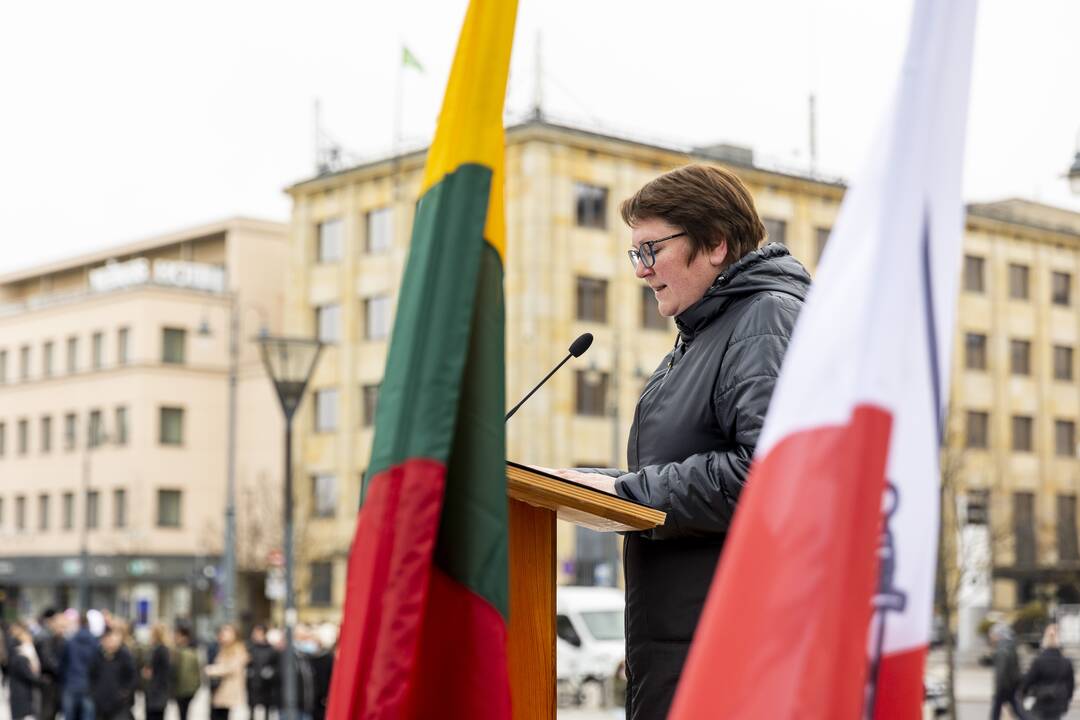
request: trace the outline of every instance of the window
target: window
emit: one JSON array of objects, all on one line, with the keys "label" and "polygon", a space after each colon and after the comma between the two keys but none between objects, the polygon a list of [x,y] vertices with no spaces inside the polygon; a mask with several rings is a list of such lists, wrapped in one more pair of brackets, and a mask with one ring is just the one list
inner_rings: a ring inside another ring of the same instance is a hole
[{"label": "window", "polygon": [[66,344],[66,372],[70,374],[76,373],[78,369],[78,338],[73,336],[67,339]]},{"label": "window", "polygon": [[369,211],[366,215],[366,241],[365,250],[369,253],[378,253],[387,251],[392,246],[393,238],[392,208],[386,207]]},{"label": "window", "polygon": [[99,331],[92,334],[92,357],[91,361],[92,369],[101,369],[104,365],[104,334]]},{"label": "window", "polygon": [[329,304],[316,307],[315,312],[315,317],[318,340],[325,343],[332,343],[340,341],[341,327],[341,310],[339,304]]},{"label": "window", "polygon": [[785,243],[786,237],[786,223],[784,220],[772,218],[763,218],[762,221],[765,226],[767,234],[765,242]]},{"label": "window", "polygon": [[179,528],[181,525],[181,506],[182,498],[181,491],[177,490],[159,490],[157,494],[157,527]]},{"label": "window", "polygon": [[95,530],[99,528],[100,511],[99,502],[99,492],[95,490],[91,490],[86,493],[85,523],[88,530]]},{"label": "window", "polygon": [[1054,346],[1053,351],[1053,372],[1055,380],[1071,381],[1073,378],[1073,369],[1074,365],[1073,354],[1073,348],[1068,346]]},{"label": "window", "polygon": [[31,350],[30,346],[24,346],[20,348],[20,379],[24,381],[29,379],[30,375]]},{"label": "window", "polygon": [[1021,416],[1017,415],[1012,417],[1012,450],[1015,452],[1033,452],[1033,418],[1029,416]]},{"label": "window", "polygon": [[123,489],[114,489],[113,494],[113,524],[115,529],[124,529],[127,525],[127,514],[126,491]]},{"label": "window", "polygon": [[54,352],[54,344],[51,340],[43,344],[42,353],[42,373],[44,377],[51,377],[54,373],[54,366],[53,362]]},{"label": "window", "polygon": [[20,455],[26,455],[29,449],[29,421],[26,419],[19,419],[17,426],[17,453]]},{"label": "window", "polygon": [[68,451],[75,449],[77,442],[77,416],[73,413],[67,413],[64,419],[64,449]]},{"label": "window", "polygon": [[1073,561],[1080,560],[1080,549],[1078,545],[1076,514],[1076,497],[1072,495],[1057,495],[1057,540],[1059,561]]},{"label": "window", "polygon": [[1055,455],[1062,457],[1075,457],[1077,448],[1076,443],[1075,422],[1070,420],[1060,420],[1055,420]]},{"label": "window", "polygon": [[822,257],[826,247],[831,230],[830,228],[821,228],[819,227],[815,229],[815,263],[820,263]]},{"label": "window", "polygon": [[3,457],[6,453],[6,423],[0,422],[0,457]]},{"label": "window", "polygon": [[607,319],[607,293],[608,281],[603,279],[586,277],[578,277],[576,281],[576,316],[578,320],[604,323]]},{"label": "window", "polygon": [[363,385],[361,389],[362,401],[362,410],[361,423],[362,427],[369,427],[373,425],[375,420],[380,384]]},{"label": "window", "polygon": [[126,406],[119,406],[115,408],[114,431],[113,440],[116,445],[122,446],[127,444],[128,440],[128,415]]},{"label": "window", "polygon": [[963,280],[963,287],[965,291],[975,293],[985,293],[985,259],[981,257],[966,255],[964,259]]},{"label": "window", "polygon": [[666,330],[669,328],[668,319],[659,314],[658,305],[654,291],[648,286],[641,287],[641,326],[646,329],[659,330]]},{"label": "window", "polygon": [[90,411],[88,418],[88,428],[87,441],[88,447],[93,448],[99,447],[105,440],[105,436],[101,410],[95,409]]},{"label": "window", "polygon": [[15,531],[22,532],[26,530],[26,498],[20,495],[15,498]]},{"label": "window", "polygon": [[574,187],[576,226],[586,228],[605,229],[607,225],[606,221],[607,211],[607,200],[608,192],[606,188],[585,183],[577,182]]},{"label": "window", "polygon": [[50,496],[46,494],[40,494],[38,498],[38,527],[39,531],[46,531],[49,529],[50,507]]},{"label": "window", "polygon": [[317,259],[319,263],[328,263],[340,261],[343,255],[344,235],[344,227],[341,219],[332,219],[317,224]]},{"label": "window", "polygon": [[125,365],[129,363],[130,359],[130,335],[129,328],[125,327],[120,327],[117,333],[117,356],[116,365]]},{"label": "window", "polygon": [[159,411],[159,442],[163,445],[181,445],[183,442],[183,430],[184,412],[183,408],[171,407],[160,407]]},{"label": "window", "polygon": [[75,509],[75,497],[73,492],[65,492],[62,497],[62,528],[65,530],[72,530],[74,527]]},{"label": "window", "polygon": [[50,453],[52,445],[52,420],[51,416],[43,416],[40,420],[40,449],[42,453]]},{"label": "window", "polygon": [[606,397],[608,382],[608,373],[592,370],[579,370],[576,374],[576,414],[586,416],[604,416],[606,409]]},{"label": "window", "polygon": [[967,333],[965,337],[965,365],[967,369],[974,370],[987,370],[987,336],[983,334],[973,333]]},{"label": "window", "polygon": [[1024,340],[1014,340],[1010,340],[1010,370],[1013,375],[1030,375],[1030,358],[1031,342]]},{"label": "window", "polygon": [[1063,272],[1052,272],[1051,281],[1051,297],[1052,303],[1056,305],[1069,306],[1071,303],[1071,274]]},{"label": "window", "polygon": [[316,432],[328,432],[336,430],[338,425],[338,390],[334,388],[316,390],[315,398],[314,428]]},{"label": "window", "polygon": [[1030,492],[1013,492],[1013,521],[1015,541],[1015,553],[1016,565],[1029,567],[1035,565],[1036,555],[1034,515],[1034,495]]},{"label": "window", "polygon": [[314,474],[312,478],[312,516],[318,518],[330,518],[335,516],[338,499],[336,476],[331,474]]},{"label": "window", "polygon": [[172,364],[182,364],[185,362],[186,330],[177,328],[163,328],[162,353],[162,362]]},{"label": "window", "polygon": [[973,449],[988,449],[989,413],[980,411],[968,411],[966,417],[966,447]]},{"label": "window", "polygon": [[0,350],[0,385],[7,382],[7,350]]},{"label": "window", "polygon": [[390,308],[389,297],[382,295],[368,298],[364,300],[365,331],[365,340],[379,340],[387,338],[390,332]]},{"label": "window", "polygon": [[1029,295],[1029,269],[1027,265],[1013,264],[1009,264],[1008,270],[1009,282],[1009,294],[1010,298],[1024,300],[1028,299]]},{"label": "window", "polygon": [[0,529],[2,531],[4,523],[4,499],[0,496]]},{"label": "window", "polygon": [[332,562],[312,562],[310,568],[310,605],[315,606],[330,606],[332,599],[333,567]]},{"label": "window", "polygon": [[965,499],[965,520],[967,525],[989,525],[989,491],[985,489],[975,489],[967,491]]}]

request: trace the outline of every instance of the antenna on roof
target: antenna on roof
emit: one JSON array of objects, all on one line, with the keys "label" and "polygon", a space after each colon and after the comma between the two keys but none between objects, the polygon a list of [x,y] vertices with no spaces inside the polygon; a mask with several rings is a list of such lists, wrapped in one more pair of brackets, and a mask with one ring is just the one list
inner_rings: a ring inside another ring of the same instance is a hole
[{"label": "antenna on roof", "polygon": [[538,28],[536,33],[535,56],[535,64],[534,68],[535,76],[534,90],[533,119],[538,121],[543,119],[543,80],[542,57],[542,31]]},{"label": "antenna on roof", "polygon": [[314,102],[314,133],[316,173],[322,175],[340,170],[343,166],[343,147],[323,130],[321,118],[321,101],[317,98]]}]

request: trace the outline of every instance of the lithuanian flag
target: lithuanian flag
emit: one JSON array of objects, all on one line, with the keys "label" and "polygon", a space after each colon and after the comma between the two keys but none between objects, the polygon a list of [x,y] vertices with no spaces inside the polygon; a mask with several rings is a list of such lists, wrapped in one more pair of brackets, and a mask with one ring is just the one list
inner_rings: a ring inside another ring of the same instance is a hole
[{"label": "lithuanian flag", "polygon": [[337,720],[357,718],[510,718],[510,694],[507,663],[508,576],[508,526],[505,481],[503,260],[505,251],[503,110],[517,0],[471,0],[462,29],[434,141],[430,148],[377,411],[373,453],[350,557],[341,640],[330,693],[328,717]]}]

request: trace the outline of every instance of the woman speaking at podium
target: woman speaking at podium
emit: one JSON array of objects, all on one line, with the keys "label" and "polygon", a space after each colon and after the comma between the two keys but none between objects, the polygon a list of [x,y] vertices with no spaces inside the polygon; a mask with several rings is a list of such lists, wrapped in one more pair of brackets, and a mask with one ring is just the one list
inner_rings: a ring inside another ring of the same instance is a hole
[{"label": "woman speaking at podium", "polygon": [[650,531],[627,534],[624,545],[627,661],[627,717],[631,720],[659,720],[666,717],[748,470],[784,354],[811,279],[802,265],[779,243],[764,244],[767,233],[745,185],[730,171],[703,165],[688,165],[655,178],[622,204],[621,215],[633,232],[629,257],[637,277],[653,289],[661,316],[674,317],[679,332],[674,347],[650,376],[636,407],[627,450],[629,470],[585,469],[556,471],[562,476],[667,512],[666,524]]}]

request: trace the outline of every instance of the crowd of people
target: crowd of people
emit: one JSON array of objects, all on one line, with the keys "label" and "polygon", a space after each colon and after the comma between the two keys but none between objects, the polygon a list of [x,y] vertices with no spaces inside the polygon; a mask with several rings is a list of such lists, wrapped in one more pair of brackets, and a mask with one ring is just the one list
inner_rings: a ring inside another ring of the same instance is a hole
[{"label": "crowd of people", "polygon": [[1074,692],[1074,667],[1072,661],[1061,652],[1057,626],[1052,624],[1045,628],[1039,652],[1026,672],[1022,672],[1015,637],[1011,628],[1003,622],[991,627],[990,638],[994,648],[994,694],[991,707],[991,720],[998,720],[1007,705],[1015,717],[1021,720],[1060,720],[1068,711]]},{"label": "crowd of people", "polygon": [[[175,703],[181,720],[198,720],[189,712],[193,699],[204,684],[209,690],[210,720],[226,720],[232,711],[247,706],[251,720],[279,717],[284,698],[285,632],[255,624],[246,643],[232,624],[221,625],[213,641],[200,645],[189,626],[180,624],[171,630],[161,623],[150,626],[147,632],[134,632],[131,624],[106,612],[90,611],[86,613],[46,611],[36,620],[0,625],[0,673],[6,686],[12,720],[55,720],[59,714],[66,720],[131,720],[136,704],[141,702],[146,720],[162,720],[170,703]],[[328,624],[315,627],[295,626],[292,663],[299,715],[303,720],[324,720],[338,628]]]}]

